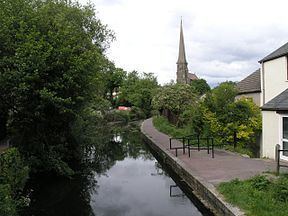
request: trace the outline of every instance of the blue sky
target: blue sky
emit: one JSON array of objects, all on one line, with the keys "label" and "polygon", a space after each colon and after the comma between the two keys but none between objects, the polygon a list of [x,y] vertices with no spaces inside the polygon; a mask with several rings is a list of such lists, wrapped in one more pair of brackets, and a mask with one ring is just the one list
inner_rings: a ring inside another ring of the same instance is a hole
[{"label": "blue sky", "polygon": [[[97,11],[97,16],[115,32],[116,40],[106,54],[117,66],[129,71],[136,70],[140,72],[153,72],[161,84],[167,83],[176,78],[176,64],[178,51],[180,20],[182,15],[187,62],[189,70],[198,76],[207,80],[209,84],[214,86],[218,83],[228,80],[239,81],[259,67],[258,61],[288,41],[288,1],[282,0],[269,1],[265,0],[216,0],[176,0],[89,0],[94,4]],[[80,0],[83,4],[87,0]]]}]

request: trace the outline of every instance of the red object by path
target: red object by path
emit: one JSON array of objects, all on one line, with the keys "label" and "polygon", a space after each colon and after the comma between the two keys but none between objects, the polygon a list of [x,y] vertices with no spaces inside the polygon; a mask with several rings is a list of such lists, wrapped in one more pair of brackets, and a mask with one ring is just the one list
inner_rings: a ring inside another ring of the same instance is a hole
[{"label": "red object by path", "polygon": [[124,106],[120,106],[119,105],[118,110],[126,111],[130,111],[132,109],[129,107]]}]

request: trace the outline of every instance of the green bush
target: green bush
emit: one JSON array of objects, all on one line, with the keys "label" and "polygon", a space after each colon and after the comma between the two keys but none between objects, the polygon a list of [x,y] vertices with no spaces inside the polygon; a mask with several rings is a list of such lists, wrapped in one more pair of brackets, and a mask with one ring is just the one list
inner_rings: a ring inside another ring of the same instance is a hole
[{"label": "green bush", "polygon": [[16,206],[15,202],[12,197],[11,194],[11,187],[7,184],[0,184],[0,215],[6,216],[12,216],[17,215]]},{"label": "green bush", "polygon": [[258,190],[264,190],[268,189],[268,188],[271,184],[271,182],[265,177],[267,176],[258,175],[260,176],[257,176],[251,179],[251,183],[252,187],[253,187]]},{"label": "green bush", "polygon": [[276,182],[274,186],[274,198],[279,201],[282,202],[287,202],[288,200],[288,178],[286,177],[280,177]]},{"label": "green bush", "polygon": [[130,115],[130,119],[133,120],[145,119],[146,117],[145,113],[141,108],[133,106],[131,109]]},{"label": "green bush", "polygon": [[17,193],[16,192],[23,189],[28,178],[29,170],[28,166],[25,166],[23,161],[18,150],[15,148],[10,148],[4,153],[0,156],[0,184],[9,184],[13,190],[13,193]]},{"label": "green bush", "polygon": [[0,154],[0,215],[8,215],[10,216],[17,215],[17,211],[19,211],[23,206],[28,205],[28,199],[22,195],[22,192],[29,175],[29,168],[25,165],[23,160],[20,155],[19,151],[15,148],[10,148],[4,153]]},{"label": "green bush", "polygon": [[115,110],[114,110],[110,112],[105,115],[105,120],[107,120],[109,122],[125,122],[125,123],[129,122],[130,118],[130,114],[129,111]]}]

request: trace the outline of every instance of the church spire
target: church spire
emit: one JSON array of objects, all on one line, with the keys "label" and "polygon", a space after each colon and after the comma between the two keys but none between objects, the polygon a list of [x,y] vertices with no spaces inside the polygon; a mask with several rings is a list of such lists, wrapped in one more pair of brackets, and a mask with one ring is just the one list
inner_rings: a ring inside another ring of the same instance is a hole
[{"label": "church spire", "polygon": [[180,34],[179,51],[177,65],[177,83],[188,83],[188,68],[187,66],[188,64],[186,60],[185,48],[184,41],[183,31],[182,24],[182,19],[181,17],[180,30]]},{"label": "church spire", "polygon": [[185,50],[184,39],[183,32],[182,23],[182,19],[181,17],[180,30],[180,35],[179,50],[178,59],[177,64],[182,63],[187,63],[186,58]]}]

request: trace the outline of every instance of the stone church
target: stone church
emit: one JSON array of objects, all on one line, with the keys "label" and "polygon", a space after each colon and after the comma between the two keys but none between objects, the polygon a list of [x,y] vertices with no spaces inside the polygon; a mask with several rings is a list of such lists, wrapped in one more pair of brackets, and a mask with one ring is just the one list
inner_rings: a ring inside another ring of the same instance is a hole
[{"label": "stone church", "polygon": [[188,68],[188,64],[186,60],[185,48],[184,41],[183,30],[182,25],[182,21],[181,19],[180,28],[180,34],[179,51],[177,65],[177,74],[176,72],[177,79],[177,83],[181,83],[190,84],[193,80],[197,80],[199,78],[193,73],[189,73]]}]

